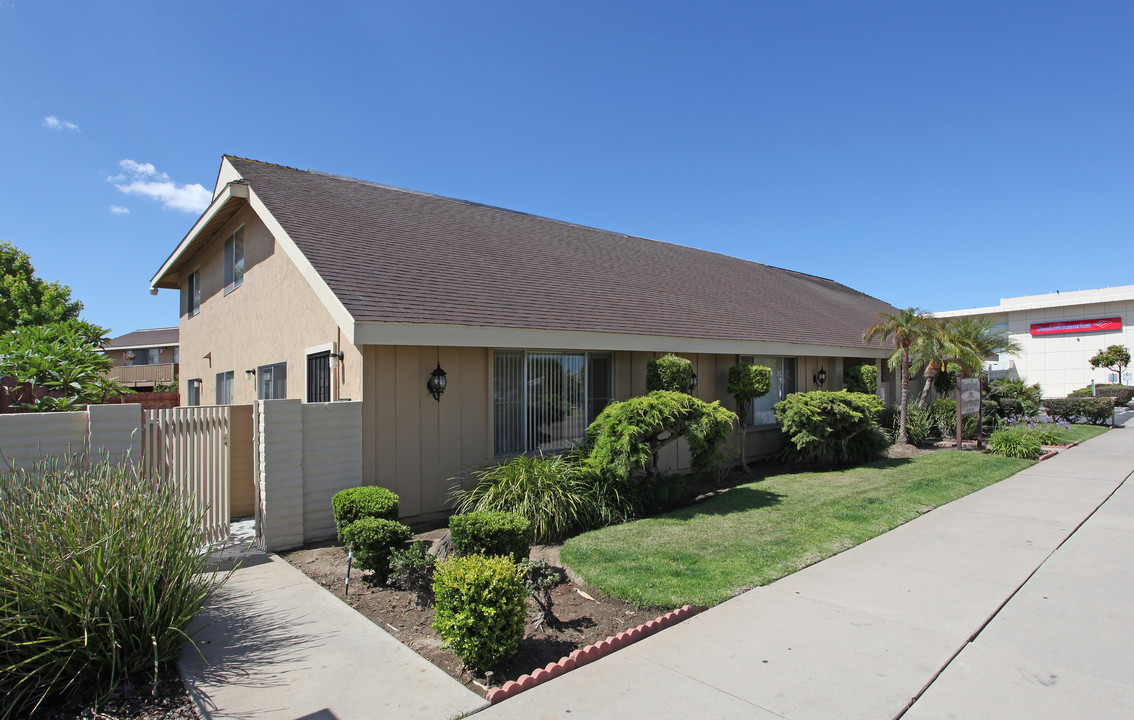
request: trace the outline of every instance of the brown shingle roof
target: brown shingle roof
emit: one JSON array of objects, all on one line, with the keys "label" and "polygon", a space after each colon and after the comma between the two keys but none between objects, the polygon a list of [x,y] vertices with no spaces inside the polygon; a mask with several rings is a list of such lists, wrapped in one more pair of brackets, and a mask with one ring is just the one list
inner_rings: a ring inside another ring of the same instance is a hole
[{"label": "brown shingle roof", "polygon": [[179,327],[170,328],[140,329],[111,339],[106,350],[125,347],[162,347],[179,345]]},{"label": "brown shingle roof", "polygon": [[228,157],[356,321],[431,323],[865,347],[861,334],[879,312],[893,312],[892,306],[833,281],[701,250],[586,227],[512,211],[315,172]]}]

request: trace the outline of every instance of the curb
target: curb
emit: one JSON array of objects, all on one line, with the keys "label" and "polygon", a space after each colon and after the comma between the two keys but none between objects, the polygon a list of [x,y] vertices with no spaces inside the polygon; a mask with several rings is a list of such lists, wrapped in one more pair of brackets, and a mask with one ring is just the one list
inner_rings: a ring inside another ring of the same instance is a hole
[{"label": "curb", "polygon": [[575,651],[558,661],[536,670],[529,675],[522,675],[517,680],[506,682],[501,688],[494,688],[487,693],[487,700],[492,705],[598,659],[657,632],[680,622],[695,614],[693,607],[689,605],[685,606],[634,628]]}]

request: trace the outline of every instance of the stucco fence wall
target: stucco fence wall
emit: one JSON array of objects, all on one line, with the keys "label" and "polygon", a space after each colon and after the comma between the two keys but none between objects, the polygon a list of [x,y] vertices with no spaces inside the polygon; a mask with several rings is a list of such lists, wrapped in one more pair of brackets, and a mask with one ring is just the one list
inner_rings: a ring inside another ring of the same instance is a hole
[{"label": "stucco fence wall", "polygon": [[64,462],[84,454],[93,459],[106,458],[117,464],[128,458],[141,458],[142,409],[140,405],[100,405],[89,407],[85,410],[55,413],[22,413],[0,415],[0,470],[23,470],[42,460],[53,459]]}]

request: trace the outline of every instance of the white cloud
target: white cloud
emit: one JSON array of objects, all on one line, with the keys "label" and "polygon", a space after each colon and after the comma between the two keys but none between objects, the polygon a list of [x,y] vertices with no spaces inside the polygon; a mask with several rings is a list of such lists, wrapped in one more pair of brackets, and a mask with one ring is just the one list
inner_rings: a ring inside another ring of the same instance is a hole
[{"label": "white cloud", "polygon": [[127,215],[131,213],[128,208],[116,205],[110,205],[109,209],[112,214],[123,215]]},{"label": "white cloud", "polygon": [[121,191],[127,194],[144,196],[161,202],[164,209],[172,209],[188,213],[199,213],[209,206],[212,198],[211,192],[198,183],[178,185],[164,172],[159,172],[152,163],[142,163],[129,159],[120,161],[119,166],[125,172],[107,179]]},{"label": "white cloud", "polygon": [[75,124],[69,121],[61,120],[56,116],[52,115],[53,116],[46,116],[42,122],[42,126],[53,130],[63,130],[65,129],[74,132],[80,131],[79,127]]}]

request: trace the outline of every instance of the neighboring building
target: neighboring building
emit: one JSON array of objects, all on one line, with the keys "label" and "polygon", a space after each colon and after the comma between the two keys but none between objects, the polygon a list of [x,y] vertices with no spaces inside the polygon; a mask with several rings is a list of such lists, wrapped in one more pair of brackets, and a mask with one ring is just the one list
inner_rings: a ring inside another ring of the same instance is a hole
[{"label": "neighboring building", "polygon": [[[240,403],[284,397],[319,403],[351,399],[363,402],[363,481],[397,491],[404,516],[419,517],[443,512],[452,478],[501,457],[529,451],[560,449],[582,439],[587,424],[607,402],[644,393],[646,361],[671,351],[690,359],[700,380],[695,395],[734,407],[726,391],[727,369],[743,357],[773,367],[773,392],[756,403],[747,440],[751,456],[777,448],[781,437],[770,407],[791,391],[815,389],[822,369],[827,389],[840,389],[846,363],[880,363],[889,349],[863,342],[862,333],[890,305],[830,280],[707,252],[472,203],[321,173],[224,156],[211,204],[151,280],[151,286],[181,292],[180,340],[186,349],[181,382],[182,404]],[[666,449],[662,463],[674,469],[688,466],[688,448],[679,443]],[[446,373],[447,387],[436,402],[425,384],[438,368]]]},{"label": "neighboring building", "polygon": [[[1073,390],[1097,383],[1118,382],[1116,374],[1104,368],[1093,369],[1088,360],[1099,351],[1115,344],[1134,349],[1134,285],[1102,289],[1062,292],[1002,299],[998,306],[933,313],[938,317],[958,317],[965,316],[988,317],[1021,347],[1021,352],[1016,357],[1004,355],[991,368],[993,378],[998,375],[1025,380],[1029,384],[1039,383],[1045,397],[1063,397]],[[1126,371],[1121,383],[1129,385],[1133,378]]]},{"label": "neighboring building", "polygon": [[179,373],[179,332],[177,327],[138,330],[112,339],[103,351],[114,362],[109,376],[138,391],[152,391],[157,384],[171,384]]}]

